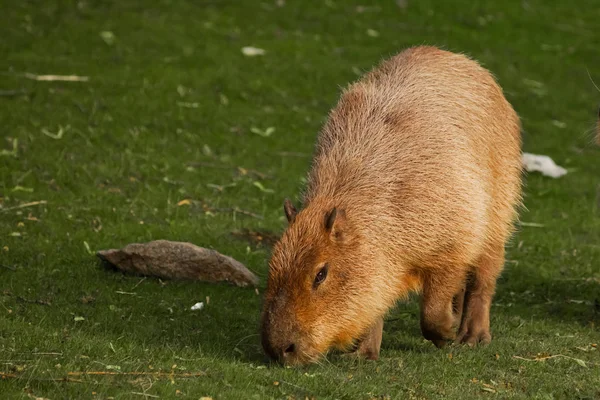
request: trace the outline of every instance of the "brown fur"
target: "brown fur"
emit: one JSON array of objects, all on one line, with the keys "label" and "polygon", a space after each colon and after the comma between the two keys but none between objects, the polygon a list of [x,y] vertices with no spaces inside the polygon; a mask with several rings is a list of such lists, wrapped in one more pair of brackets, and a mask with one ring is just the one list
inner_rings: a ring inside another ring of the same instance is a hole
[{"label": "brown fur", "polygon": [[[345,90],[319,136],[302,208],[299,212],[287,201],[285,208],[290,224],[273,250],[263,311],[262,340],[267,354],[288,364],[312,362],[333,347],[347,350],[359,342],[359,352],[370,358],[377,358],[381,339],[382,318],[398,299],[404,298],[412,291],[422,292],[421,326],[424,336],[440,346],[451,340],[473,344],[490,341],[489,310],[497,279],[504,262],[504,246],[512,231],[521,197],[521,144],[519,119],[490,73],[469,58],[432,47],[415,47],[404,51],[383,63]],[[316,287],[315,278],[326,262],[328,266],[328,277]]]}]

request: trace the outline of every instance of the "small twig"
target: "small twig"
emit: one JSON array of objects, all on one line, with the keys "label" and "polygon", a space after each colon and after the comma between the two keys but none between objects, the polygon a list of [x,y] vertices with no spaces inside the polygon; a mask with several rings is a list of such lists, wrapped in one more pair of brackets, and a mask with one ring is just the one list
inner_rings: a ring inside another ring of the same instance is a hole
[{"label": "small twig", "polygon": [[257,170],[244,168],[239,166],[235,167],[224,165],[220,165],[212,163],[204,162],[194,162],[187,164],[190,167],[204,166],[204,167],[220,169],[234,169],[243,175],[245,170],[246,174],[254,175],[261,179],[271,179],[272,176],[264,173]]},{"label": "small twig", "polygon": [[297,152],[288,152],[284,151],[275,153],[281,156],[303,157],[310,157],[310,154]]},{"label": "small twig", "polygon": [[543,224],[538,223],[528,222],[519,221],[519,225],[526,227],[537,227],[541,228],[546,226]]},{"label": "small twig", "polygon": [[12,271],[16,271],[16,268],[14,267],[2,264],[0,264],[0,267],[2,267]]},{"label": "small twig", "polygon": [[136,289],[139,285],[147,279],[148,278],[144,277],[130,290],[132,290]]},{"label": "small twig", "polygon": [[16,90],[0,90],[0,97],[12,97],[20,95],[26,95],[30,93],[32,93],[31,92],[24,89],[20,89]]},{"label": "small twig", "polygon": [[207,211],[220,212],[231,212],[238,213],[249,216],[259,219],[263,219],[264,217],[246,210],[241,209],[237,207],[233,207],[235,208],[208,208]]},{"label": "small twig", "polygon": [[584,367],[588,367],[587,366],[586,362],[580,359],[575,358],[560,354],[555,355],[547,356],[531,359],[530,359],[518,356],[513,356],[513,358],[525,361],[534,362],[541,362],[554,358],[563,358],[568,359],[574,361],[580,365]]},{"label": "small twig", "polygon": [[250,334],[252,335],[248,335],[239,340],[235,346],[233,347],[238,347],[242,342],[251,337],[258,336],[260,335],[258,334]]},{"label": "small twig", "polygon": [[54,382],[77,383],[84,383],[83,380],[68,378],[70,377],[56,378],[39,378],[9,373],[0,372],[0,380],[11,379],[24,379],[36,381]]},{"label": "small twig", "polygon": [[68,372],[66,376],[146,376],[161,377],[190,378],[197,377],[206,376],[206,372],[183,373],[163,372],[123,372],[101,371],[83,371],[81,372]]},{"label": "small twig", "polygon": [[115,293],[125,295],[133,295],[133,296],[137,295],[136,293],[130,292],[119,291],[115,291]]},{"label": "small twig", "polygon": [[21,296],[17,296],[17,300],[28,303],[33,304],[37,304],[41,305],[50,306],[51,304],[51,302],[43,300],[30,300],[25,298]]},{"label": "small twig", "polygon": [[131,394],[138,395],[146,397],[157,398],[161,398],[158,396],[140,392],[131,392]]},{"label": "small twig", "polygon": [[35,352],[30,354],[37,355],[45,355],[43,356],[49,355],[58,356],[62,356],[63,353],[57,352]]},{"label": "small twig", "polygon": [[588,74],[588,76],[593,85],[598,91],[599,92],[600,92],[600,88],[596,84],[593,79],[589,71],[590,70],[586,68],[586,70]]},{"label": "small twig", "polygon": [[189,167],[206,166],[204,167],[223,169],[228,169],[232,168],[231,166],[219,165],[213,163],[201,162],[194,162],[187,164]]},{"label": "small twig", "polygon": [[5,208],[0,209],[0,212],[4,212],[13,210],[18,209],[34,206],[38,205],[47,204],[47,201],[43,200],[39,201],[37,201],[26,203],[16,206]]},{"label": "small twig", "polygon": [[312,393],[307,389],[305,388],[288,382],[281,380],[279,382],[296,388],[302,390],[307,393]]},{"label": "small twig", "polygon": [[26,78],[38,81],[55,81],[78,82],[85,82],[89,81],[89,77],[85,76],[69,75],[40,75],[29,73],[24,73],[22,76]]}]

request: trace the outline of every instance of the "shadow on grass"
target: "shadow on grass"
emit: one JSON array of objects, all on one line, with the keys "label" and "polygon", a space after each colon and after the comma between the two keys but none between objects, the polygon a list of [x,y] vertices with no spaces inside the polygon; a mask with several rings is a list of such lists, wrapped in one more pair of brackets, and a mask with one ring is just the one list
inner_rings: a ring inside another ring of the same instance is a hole
[{"label": "shadow on grass", "polygon": [[[270,365],[262,350],[259,333],[259,325],[262,296],[257,296],[253,290],[237,288],[226,284],[208,284],[196,282],[163,282],[154,278],[147,278],[143,289],[152,299],[151,303],[142,304],[134,298],[119,299],[121,304],[115,314],[124,324],[114,323],[104,325],[105,333],[134,338],[141,343],[154,342],[170,348],[174,354],[181,352],[187,354],[196,352],[203,357],[213,357],[228,362],[239,362],[258,365]],[[557,320],[561,323],[573,323],[580,327],[599,323],[600,309],[598,283],[594,281],[556,280],[539,280],[534,269],[517,268],[507,270],[500,280],[492,311],[492,330],[504,331],[503,336],[512,329],[511,321]],[[421,353],[439,351],[433,347],[424,346],[419,326],[418,297],[414,296],[407,302],[401,303],[391,311],[386,321],[382,351],[416,352]],[[202,311],[194,313],[188,310],[192,303],[191,297],[199,293],[210,298],[210,302]],[[110,280],[117,279],[119,274],[125,280],[133,275],[124,275],[109,264],[100,261],[98,265],[102,266]],[[336,355],[331,355],[332,362],[340,358]],[[494,326],[503,320],[502,327]]]}]

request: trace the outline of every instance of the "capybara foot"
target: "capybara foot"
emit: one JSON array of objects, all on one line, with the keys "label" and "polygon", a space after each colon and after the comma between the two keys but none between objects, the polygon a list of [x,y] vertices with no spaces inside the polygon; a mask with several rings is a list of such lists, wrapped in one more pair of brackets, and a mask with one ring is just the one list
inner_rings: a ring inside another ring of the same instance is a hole
[{"label": "capybara foot", "polygon": [[428,340],[430,340],[437,348],[442,348],[449,342],[453,341],[456,336],[456,332],[454,328],[454,318],[450,315],[448,315],[443,318],[436,320],[422,317],[421,322],[421,328],[423,336]]},{"label": "capybara foot", "polygon": [[355,350],[352,354],[365,358],[369,360],[377,360],[379,356],[382,338],[383,326],[383,318],[379,318],[369,329],[365,335],[359,341]]},{"label": "capybara foot", "polygon": [[455,343],[463,343],[473,347],[477,345],[485,345],[491,343],[491,338],[489,318],[489,301],[476,297],[469,300],[466,306],[465,314],[458,334]]},{"label": "capybara foot", "polygon": [[488,345],[491,341],[491,335],[489,329],[482,330],[471,332],[472,331],[460,332],[455,342],[469,345],[470,347],[474,347],[478,345]]}]

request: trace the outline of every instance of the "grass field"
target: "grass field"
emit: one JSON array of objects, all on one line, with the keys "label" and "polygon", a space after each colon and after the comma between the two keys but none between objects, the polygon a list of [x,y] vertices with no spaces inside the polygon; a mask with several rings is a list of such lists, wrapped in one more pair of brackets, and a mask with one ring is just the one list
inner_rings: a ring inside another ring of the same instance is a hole
[{"label": "grass field", "polygon": [[[64,399],[245,398],[434,399],[508,398],[527,399],[600,399],[600,149],[591,142],[600,95],[589,76],[600,84],[600,8],[594,0],[538,0],[491,2],[414,0],[400,1],[152,1],[0,1],[0,241],[0,397]],[[525,151],[549,155],[570,172],[558,180],[535,174],[527,175],[524,223],[511,244],[492,313],[493,343],[485,348],[436,348],[420,336],[417,301],[401,304],[389,314],[379,362],[358,361],[333,356],[319,365],[296,369],[266,366],[257,332],[270,245],[231,232],[259,232],[265,239],[285,228],[281,201],[300,192],[317,132],[342,87],[380,60],[406,47],[424,43],[468,53],[494,72],[523,121]],[[123,275],[101,267],[93,251],[158,238],[188,241],[238,258],[261,277],[260,293],[227,285],[163,281]],[[26,73],[88,76],[88,82],[35,81]],[[245,45],[264,49],[267,54],[249,58],[240,51]],[[210,297],[203,311],[189,311],[191,305]]]}]

